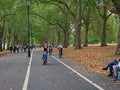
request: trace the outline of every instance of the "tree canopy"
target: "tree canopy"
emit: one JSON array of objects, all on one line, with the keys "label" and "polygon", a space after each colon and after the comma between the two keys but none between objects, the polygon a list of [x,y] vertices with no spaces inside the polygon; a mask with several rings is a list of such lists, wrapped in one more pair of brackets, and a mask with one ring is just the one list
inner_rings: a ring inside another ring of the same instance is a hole
[{"label": "tree canopy", "polygon": [[[119,19],[118,15],[117,15],[112,12],[112,14],[111,15],[110,11],[116,10],[116,12],[120,12],[120,1],[118,0],[110,0],[112,1],[104,0],[30,0],[30,26],[31,24],[30,31],[30,39],[31,45],[35,44],[38,45],[42,45],[45,43],[50,43],[54,45],[57,45],[58,43],[62,43],[64,47],[66,47],[72,44],[77,48],[75,49],[80,49],[82,45],[87,46],[87,44],[92,43],[102,43],[101,38],[102,36],[103,38],[105,43],[115,43],[119,40],[117,39],[118,35],[119,24]],[[28,12],[27,14],[28,7],[27,0],[0,0],[0,31],[1,29],[0,36],[1,44],[7,44],[7,46],[12,45],[18,45],[16,44],[23,45],[27,45],[28,43],[28,29],[27,31],[28,25]],[[106,35],[104,36],[105,31],[103,33],[104,28],[106,31]],[[101,7],[101,5],[105,7],[105,8]],[[102,22],[102,21],[106,22],[106,24]],[[106,19],[107,17],[107,21],[104,21]],[[106,16],[106,18],[102,17]],[[104,27],[103,29],[103,25],[105,25]],[[115,7],[114,9],[112,8]],[[106,10],[105,12],[103,11]]]}]

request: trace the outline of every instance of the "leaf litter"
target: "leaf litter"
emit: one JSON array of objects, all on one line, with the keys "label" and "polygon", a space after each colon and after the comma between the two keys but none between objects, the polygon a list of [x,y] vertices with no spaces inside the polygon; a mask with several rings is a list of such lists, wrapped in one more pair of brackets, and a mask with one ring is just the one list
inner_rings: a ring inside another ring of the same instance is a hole
[{"label": "leaf litter", "polygon": [[[96,46],[82,47],[84,48],[77,50],[73,48],[75,47],[71,47],[65,48],[63,49],[63,53],[64,57],[68,58],[73,61],[79,63],[81,65],[85,66],[87,68],[91,69],[93,71],[104,74],[108,74],[108,70],[107,72],[102,70],[102,67],[106,66],[107,64],[116,58],[120,57],[115,55],[114,56],[116,49],[116,45],[111,45],[104,47]],[[54,49],[55,52],[58,52],[57,49]]]}]

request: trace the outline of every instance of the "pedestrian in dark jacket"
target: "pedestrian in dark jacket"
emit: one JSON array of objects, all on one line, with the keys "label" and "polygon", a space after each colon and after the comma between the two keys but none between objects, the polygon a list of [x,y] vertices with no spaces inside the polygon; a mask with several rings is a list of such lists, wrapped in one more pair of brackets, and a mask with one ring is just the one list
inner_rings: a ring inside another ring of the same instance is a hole
[{"label": "pedestrian in dark jacket", "polygon": [[11,46],[10,45],[9,49],[12,54],[13,47]]}]

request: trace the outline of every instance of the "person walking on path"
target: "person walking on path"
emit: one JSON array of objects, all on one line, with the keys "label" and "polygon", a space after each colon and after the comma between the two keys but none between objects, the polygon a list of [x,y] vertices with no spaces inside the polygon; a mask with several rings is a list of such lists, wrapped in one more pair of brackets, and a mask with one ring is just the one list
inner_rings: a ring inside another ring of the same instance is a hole
[{"label": "person walking on path", "polygon": [[9,47],[10,53],[12,53],[13,47],[11,46]]}]

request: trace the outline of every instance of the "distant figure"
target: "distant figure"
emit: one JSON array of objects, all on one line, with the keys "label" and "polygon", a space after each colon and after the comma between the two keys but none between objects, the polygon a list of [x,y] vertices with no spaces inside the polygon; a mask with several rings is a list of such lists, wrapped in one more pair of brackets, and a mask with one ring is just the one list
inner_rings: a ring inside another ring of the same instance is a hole
[{"label": "distant figure", "polygon": [[16,46],[13,46],[13,53],[17,52],[16,51]]},{"label": "distant figure", "polygon": [[25,52],[26,52],[26,48],[28,47],[24,46],[23,45],[24,51]]},{"label": "distant figure", "polygon": [[59,57],[62,57],[63,51],[63,46],[60,44],[57,46],[58,50]]},{"label": "distant figure", "polygon": [[48,47],[46,43],[43,48],[43,56],[45,52],[46,61],[47,63],[48,55]]},{"label": "distant figure", "polygon": [[11,46],[9,47],[10,53],[12,53],[13,47]]},{"label": "distant figure", "polygon": [[46,52],[48,53],[48,47],[46,43],[44,46],[44,50],[43,48],[44,52]]},{"label": "distant figure", "polygon": [[49,52],[49,55],[52,55],[52,45],[50,43],[48,47],[49,51],[48,49]]},{"label": "distant figure", "polygon": [[19,45],[16,45],[16,48],[18,54],[19,52]]}]

